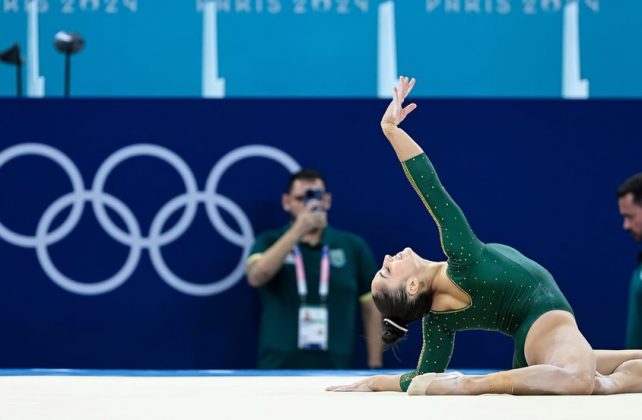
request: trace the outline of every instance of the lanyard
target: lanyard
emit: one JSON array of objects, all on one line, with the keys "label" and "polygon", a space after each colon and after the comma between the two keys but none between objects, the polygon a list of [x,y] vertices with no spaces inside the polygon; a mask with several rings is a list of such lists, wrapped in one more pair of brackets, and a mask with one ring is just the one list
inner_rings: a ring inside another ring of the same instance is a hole
[{"label": "lanyard", "polygon": [[[327,245],[322,248],[320,268],[319,291],[319,295],[323,303],[328,295],[329,287],[329,273],[330,269],[329,258],[329,249]],[[303,303],[307,295],[307,285],[303,260],[299,246],[295,245],[292,252],[293,252],[296,273],[297,287],[298,293]]]}]

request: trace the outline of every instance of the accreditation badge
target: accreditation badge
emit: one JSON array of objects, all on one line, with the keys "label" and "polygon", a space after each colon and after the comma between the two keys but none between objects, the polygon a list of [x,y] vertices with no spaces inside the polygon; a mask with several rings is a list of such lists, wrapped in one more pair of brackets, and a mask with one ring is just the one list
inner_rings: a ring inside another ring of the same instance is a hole
[{"label": "accreditation badge", "polygon": [[328,313],[326,305],[311,306],[313,305],[302,305],[299,310],[299,323],[298,348],[308,350],[327,350],[328,344]]},{"label": "accreditation badge", "polygon": [[329,255],[330,263],[333,267],[337,268],[341,268],[345,266],[347,261],[347,259],[345,253],[343,249],[332,249],[329,251]]}]

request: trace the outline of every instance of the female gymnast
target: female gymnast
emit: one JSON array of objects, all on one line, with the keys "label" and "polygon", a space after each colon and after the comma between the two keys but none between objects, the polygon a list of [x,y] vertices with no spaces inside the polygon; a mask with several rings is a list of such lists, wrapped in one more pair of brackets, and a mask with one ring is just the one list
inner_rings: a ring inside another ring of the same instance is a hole
[{"label": "female gymnast", "polygon": [[[371,287],[374,300],[384,319],[383,341],[390,345],[406,334],[409,322],[422,318],[423,330],[423,345],[417,370],[403,375],[376,375],[349,385],[328,387],[327,391],[407,391],[412,395],[475,395],[489,393],[505,393],[519,395],[560,394],[574,395],[642,392],[642,350],[593,350],[579,330],[570,306],[548,271],[513,248],[504,245],[483,243],[474,234],[461,210],[444,189],[430,161],[419,145],[398,125],[417,107],[414,103],[403,107],[404,100],[413,88],[415,81],[401,76],[398,86],[393,89],[393,99],[383,115],[381,127],[401,162],[404,172],[438,227],[442,249],[448,258],[444,263],[425,260],[408,248],[393,256],[385,256],[382,267],[373,280]],[[511,335],[515,341],[514,369],[485,375],[465,375],[455,372],[443,373],[449,362],[453,349],[455,332],[467,329],[495,330]]]}]

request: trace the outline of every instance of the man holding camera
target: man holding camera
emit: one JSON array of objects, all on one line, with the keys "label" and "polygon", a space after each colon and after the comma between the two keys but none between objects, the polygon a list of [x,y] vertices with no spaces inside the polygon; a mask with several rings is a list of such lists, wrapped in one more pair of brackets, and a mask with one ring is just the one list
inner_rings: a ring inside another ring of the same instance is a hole
[{"label": "man holding camera", "polygon": [[265,232],[258,236],[247,261],[247,277],[250,285],[259,288],[262,305],[259,351],[259,369],[353,369],[356,334],[356,313],[360,307],[363,320],[369,368],[382,368],[381,319],[370,294],[370,282],[377,269],[372,253],[363,239],[354,234],[336,229],[327,225],[327,213],[331,205],[331,196],[326,190],[325,179],[318,170],[304,169],[290,176],[287,193],[282,195],[282,207],[291,217],[291,222],[282,228]]}]

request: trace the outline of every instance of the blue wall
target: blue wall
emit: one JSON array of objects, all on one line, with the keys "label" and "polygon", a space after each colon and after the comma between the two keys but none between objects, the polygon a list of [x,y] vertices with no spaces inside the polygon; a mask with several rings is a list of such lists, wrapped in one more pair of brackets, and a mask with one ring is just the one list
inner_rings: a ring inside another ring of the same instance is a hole
[{"label": "blue wall", "polygon": [[[254,233],[286,222],[279,203],[292,159],[301,164],[325,169],[335,202],[329,218],[333,225],[360,233],[372,246],[378,259],[409,245],[429,259],[443,259],[435,226],[405,178],[395,156],[378,129],[379,116],[387,104],[376,100],[237,100],[215,101],[187,100],[0,100],[2,131],[0,138],[0,258],[2,269],[0,367],[101,368],[250,368],[255,366],[258,311],[256,293],[237,275],[219,290],[212,290],[239,267]],[[428,151],[443,181],[483,241],[509,243],[550,269],[574,307],[581,328],[595,348],[623,347],[628,283],[637,247],[621,228],[614,190],[629,175],[640,170],[642,151],[638,124],[642,101],[517,101],[439,100],[422,102],[404,126]],[[459,335],[452,367],[495,368],[510,366],[512,347],[510,339],[497,333],[467,332]],[[196,182],[187,203],[207,198],[216,201],[224,222],[214,227],[202,202],[195,209],[193,222],[181,225],[183,207],[172,213],[166,203],[187,191],[176,168]],[[420,347],[419,325],[413,325],[411,337],[397,349],[398,360],[388,351],[386,368],[414,366]],[[163,218],[158,250],[168,270],[195,287],[172,284],[151,253],[150,229]],[[77,192],[67,203],[57,201],[74,189],[64,169],[43,155],[20,155],[20,148],[50,155],[65,162],[51,147],[68,157],[66,172],[80,171]],[[94,288],[123,268],[132,249],[141,250],[130,275],[100,291]],[[143,143],[167,160],[142,155],[146,150],[132,150],[133,158],[119,162],[107,159],[122,148]],[[76,283],[56,283],[42,267],[47,257],[56,270]],[[262,148],[234,157],[230,152],[240,153],[257,144],[276,148],[275,159],[259,157]],[[112,224],[105,228],[90,203],[106,203]],[[105,161],[114,165],[107,171],[102,195],[93,184]],[[73,197],[86,200],[76,225],[71,223]],[[221,176],[216,186],[205,187],[214,167]],[[42,146],[18,146],[35,142]]]},{"label": "blue wall", "polygon": [[[420,96],[512,97],[561,97],[562,0],[404,0],[395,2],[399,73],[415,75],[420,81],[414,93]],[[219,42],[220,76],[226,79],[226,95],[234,97],[376,97],[377,0],[219,0]],[[135,0],[41,0],[40,25],[41,72],[47,79],[47,96],[60,96],[63,92],[63,58],[52,46],[54,34],[60,30],[76,31],[87,37],[86,49],[73,59],[72,94],[80,96],[201,96],[201,1]],[[582,77],[590,80],[591,97],[642,97],[642,3],[637,0],[580,0],[580,34],[582,49]],[[23,0],[4,0],[0,9],[0,50],[16,41],[26,48],[26,17]],[[11,67],[0,64],[0,96],[15,95],[15,74]]]}]

